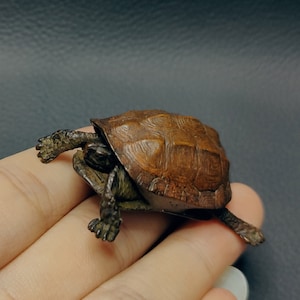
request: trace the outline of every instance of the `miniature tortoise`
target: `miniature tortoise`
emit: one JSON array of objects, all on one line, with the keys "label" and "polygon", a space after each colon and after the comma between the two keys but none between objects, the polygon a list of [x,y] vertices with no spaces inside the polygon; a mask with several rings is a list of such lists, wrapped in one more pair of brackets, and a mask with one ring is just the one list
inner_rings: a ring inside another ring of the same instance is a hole
[{"label": "miniature tortoise", "polygon": [[83,151],[77,151],[73,158],[73,165],[78,174],[84,178],[101,198],[100,211],[100,218],[94,219],[89,223],[88,227],[97,237],[107,241],[113,241],[119,232],[121,221],[120,210],[130,210],[157,211],[193,219],[205,219],[215,216],[238,234],[249,244],[256,245],[264,241],[263,235],[260,230],[238,218],[225,207],[231,198],[231,191],[229,179],[229,164],[219,139],[218,133],[212,128],[203,124],[196,118],[169,113],[159,110],[145,110],[141,111],[131,111],[105,119],[91,119],[96,133],[90,133],[68,130],[58,130],[51,135],[41,138],[35,149],[39,150],[38,156],[44,164],[53,160],[62,152],[76,148],[81,147]]}]

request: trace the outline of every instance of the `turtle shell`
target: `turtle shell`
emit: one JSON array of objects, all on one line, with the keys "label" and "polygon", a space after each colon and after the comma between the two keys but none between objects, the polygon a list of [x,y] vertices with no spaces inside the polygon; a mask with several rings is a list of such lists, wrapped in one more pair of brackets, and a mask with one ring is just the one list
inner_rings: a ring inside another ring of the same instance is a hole
[{"label": "turtle shell", "polygon": [[143,111],[130,111],[123,114],[104,119],[92,119],[91,121],[95,128],[96,132],[104,137],[125,169],[138,187],[149,192],[185,203],[185,207],[215,209],[224,207],[231,200],[231,193],[229,181],[229,162],[221,145],[218,134],[214,129],[202,123],[193,117],[169,113],[159,110],[145,110]]}]

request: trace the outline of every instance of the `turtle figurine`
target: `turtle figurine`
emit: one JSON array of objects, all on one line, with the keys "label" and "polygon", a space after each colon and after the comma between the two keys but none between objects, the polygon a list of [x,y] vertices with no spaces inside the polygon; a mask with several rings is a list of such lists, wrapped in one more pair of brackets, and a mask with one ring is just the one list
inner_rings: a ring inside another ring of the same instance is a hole
[{"label": "turtle figurine", "polygon": [[95,233],[96,237],[109,242],[114,241],[119,232],[122,220],[120,210],[156,211],[193,219],[207,219],[215,216],[244,239],[248,244],[257,245],[264,241],[264,236],[259,229],[235,216],[225,207],[231,199],[231,191],[229,179],[229,163],[216,131],[193,117],[170,113],[160,110],[142,110],[140,111],[131,111],[105,119],[90,119],[95,131],[91,133],[71,130],[59,130],[48,136],[40,138],[36,147],[39,157],[44,164],[53,160],[62,152],[76,148],[82,148],[73,155],[73,165],[75,170],[100,196],[100,218],[93,219],[88,225],[89,230]]}]

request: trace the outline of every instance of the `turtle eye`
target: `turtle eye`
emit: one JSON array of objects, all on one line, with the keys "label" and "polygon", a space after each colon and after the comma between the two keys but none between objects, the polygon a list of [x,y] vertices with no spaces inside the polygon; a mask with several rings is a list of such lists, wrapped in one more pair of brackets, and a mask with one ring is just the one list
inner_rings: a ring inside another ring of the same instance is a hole
[{"label": "turtle eye", "polygon": [[101,172],[108,173],[113,169],[116,163],[116,160],[115,156],[112,152],[106,145],[99,143],[93,143],[91,144],[87,144],[84,149],[86,163],[92,168],[97,170]]}]

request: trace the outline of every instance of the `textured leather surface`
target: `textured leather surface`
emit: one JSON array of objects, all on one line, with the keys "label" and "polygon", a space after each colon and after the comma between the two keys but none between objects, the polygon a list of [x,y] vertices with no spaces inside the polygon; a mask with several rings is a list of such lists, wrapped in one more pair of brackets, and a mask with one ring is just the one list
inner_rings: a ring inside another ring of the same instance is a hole
[{"label": "textured leather surface", "polygon": [[157,108],[193,115],[218,129],[231,162],[231,180],[245,182],[254,187],[263,198],[266,210],[266,221],[264,226],[267,242],[259,248],[249,249],[238,263],[250,282],[250,299],[296,299],[300,295],[298,254],[300,245],[299,238],[300,150],[300,7],[296,1],[230,1],[128,1],[69,1],[0,1],[0,158],[4,157],[34,145],[37,138],[60,128],[76,128],[87,124],[90,117],[101,117],[113,115],[131,109]]}]

